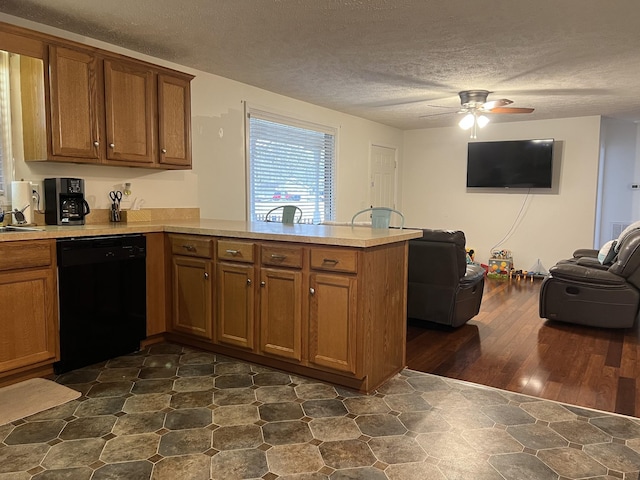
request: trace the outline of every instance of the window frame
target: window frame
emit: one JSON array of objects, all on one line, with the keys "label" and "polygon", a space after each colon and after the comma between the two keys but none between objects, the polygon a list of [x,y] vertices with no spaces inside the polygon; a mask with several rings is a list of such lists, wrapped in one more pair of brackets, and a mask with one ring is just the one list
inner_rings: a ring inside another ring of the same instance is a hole
[{"label": "window frame", "polygon": [[[329,159],[321,163],[325,167],[330,166],[330,180],[323,176],[325,183],[329,181],[329,199],[327,204],[323,203],[323,209],[325,213],[319,213],[315,211],[311,218],[304,214],[301,223],[320,223],[334,220],[336,216],[336,183],[338,140],[339,128],[321,124],[297,118],[287,114],[277,113],[269,109],[249,105],[244,101],[245,140],[246,193],[245,197],[246,205],[245,214],[248,221],[261,221],[262,219],[254,218],[252,212],[254,212],[254,201],[255,191],[253,183],[253,176],[251,152],[251,117],[299,129],[309,130],[326,135],[332,136],[332,151]],[[280,205],[291,204],[296,204],[295,199],[290,202],[283,201]]]},{"label": "window frame", "polygon": [[[4,70],[0,72],[0,113],[0,140],[3,153],[0,157],[0,196],[4,196],[7,202],[11,183],[14,178],[14,164],[13,155],[12,126],[11,99],[11,85],[9,61],[11,53],[2,50],[3,57],[0,61],[0,67]],[[0,208],[4,206],[0,200]]]}]

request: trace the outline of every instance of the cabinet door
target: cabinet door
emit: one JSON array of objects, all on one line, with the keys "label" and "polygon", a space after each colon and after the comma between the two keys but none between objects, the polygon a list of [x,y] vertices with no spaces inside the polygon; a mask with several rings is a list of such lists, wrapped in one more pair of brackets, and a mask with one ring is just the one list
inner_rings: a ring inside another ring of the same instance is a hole
[{"label": "cabinet door", "polygon": [[216,317],[215,342],[243,348],[254,349],[254,288],[253,284],[254,270],[253,265],[219,263],[217,267],[217,285],[218,313]]},{"label": "cabinet door", "polygon": [[190,100],[190,80],[161,74],[158,77],[158,100],[159,158],[159,164],[182,166],[186,167],[191,166],[191,150],[190,121],[191,117]]},{"label": "cabinet door", "polygon": [[50,78],[51,123],[51,144],[53,159],[57,156],[66,157],[73,157],[75,161],[97,163],[101,158],[104,147],[101,143],[102,135],[102,108],[101,82],[98,59],[92,53],[50,45],[49,56]]},{"label": "cabinet door", "polygon": [[172,256],[173,272],[173,310],[172,329],[178,332],[186,333],[194,336],[210,340],[213,338],[212,331],[212,304],[213,292],[211,276],[211,261],[197,258],[177,256]]},{"label": "cabinet door", "polygon": [[107,159],[111,161],[133,163],[150,164],[155,162],[155,134],[156,90],[154,72],[145,66],[130,62],[110,60],[105,60],[104,65],[107,145],[106,154]]},{"label": "cabinet door", "polygon": [[318,366],[325,367],[344,372],[356,373],[356,357],[357,327],[356,323],[357,281],[355,277],[346,275],[310,274],[309,332],[309,362]]},{"label": "cabinet door", "polygon": [[0,317],[0,372],[48,361],[52,362],[56,359],[58,341],[56,288],[54,270],[49,268],[29,270],[0,272],[0,306],[2,313]]},{"label": "cabinet door", "polygon": [[301,271],[294,271],[278,269],[261,269],[260,296],[260,346],[261,352],[298,361],[301,361],[301,348],[302,304],[301,300],[302,276]]}]

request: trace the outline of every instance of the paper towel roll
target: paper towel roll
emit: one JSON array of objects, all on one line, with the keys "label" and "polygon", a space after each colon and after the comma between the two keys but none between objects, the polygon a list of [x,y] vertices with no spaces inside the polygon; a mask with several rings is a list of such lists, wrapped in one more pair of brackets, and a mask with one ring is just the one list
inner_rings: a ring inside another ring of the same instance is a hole
[{"label": "paper towel roll", "polygon": [[[19,210],[24,214],[24,219],[27,224],[32,224],[31,186],[29,181],[13,181],[11,184],[11,199],[12,211]],[[15,215],[12,215],[12,223],[15,224],[19,223]],[[29,206],[26,209],[25,206]]]}]

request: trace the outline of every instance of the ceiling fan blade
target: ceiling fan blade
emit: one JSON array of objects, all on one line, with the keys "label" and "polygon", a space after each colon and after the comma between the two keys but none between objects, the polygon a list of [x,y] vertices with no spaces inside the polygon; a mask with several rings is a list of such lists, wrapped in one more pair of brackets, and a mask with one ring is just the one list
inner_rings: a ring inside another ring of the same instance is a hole
[{"label": "ceiling fan blade", "polygon": [[424,118],[437,116],[446,115],[451,115],[460,112],[456,112],[450,111],[452,112],[447,112],[431,114],[422,115],[417,118]]},{"label": "ceiling fan blade", "polygon": [[494,108],[501,107],[512,104],[514,102],[505,98],[486,102],[482,105],[482,110],[489,111]]},{"label": "ceiling fan blade", "polygon": [[493,108],[489,110],[485,110],[489,113],[496,114],[503,114],[524,113],[530,113],[535,110],[532,108],[527,108],[505,107],[496,107],[498,108]]},{"label": "ceiling fan blade", "polygon": [[458,106],[453,106],[455,107],[440,105],[427,104],[426,107],[437,108],[448,109],[450,110],[457,109],[461,108]]}]

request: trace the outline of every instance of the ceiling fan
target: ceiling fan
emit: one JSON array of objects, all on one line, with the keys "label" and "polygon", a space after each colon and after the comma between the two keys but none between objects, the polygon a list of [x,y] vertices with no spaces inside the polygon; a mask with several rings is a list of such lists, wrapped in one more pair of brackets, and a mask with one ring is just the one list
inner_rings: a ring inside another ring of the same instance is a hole
[{"label": "ceiling fan", "polygon": [[[464,113],[466,114],[459,123],[460,127],[466,130],[472,128],[471,137],[473,139],[477,138],[477,128],[483,128],[490,120],[484,114],[515,114],[530,113],[535,110],[531,108],[506,107],[514,102],[505,98],[489,101],[487,101],[487,97],[491,92],[487,90],[465,90],[458,93],[461,103],[461,108],[456,113]],[[424,115],[421,117],[426,117],[438,115],[444,115],[441,113]],[[433,107],[444,108],[450,108],[433,105],[429,105]],[[454,112],[447,112],[446,114]]]}]

